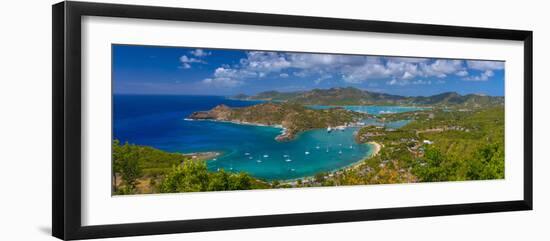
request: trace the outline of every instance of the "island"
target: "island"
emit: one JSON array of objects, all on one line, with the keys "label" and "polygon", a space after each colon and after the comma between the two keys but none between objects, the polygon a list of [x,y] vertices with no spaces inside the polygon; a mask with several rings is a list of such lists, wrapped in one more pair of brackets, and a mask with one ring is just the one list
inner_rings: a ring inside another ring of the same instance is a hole
[{"label": "island", "polygon": [[[223,153],[212,151],[188,153],[171,153],[150,147],[124,143],[115,140],[113,144],[113,193],[122,194],[235,190],[353,185],[499,179],[504,178],[504,101],[503,97],[470,94],[464,95],[448,92],[430,96],[407,97],[366,91],[349,87],[345,88],[317,89],[299,92],[286,92],[268,91],[253,95],[240,94],[226,99],[261,101],[244,107],[232,107],[221,103],[211,109],[194,112],[184,118],[190,121],[204,121],[227,122],[243,125],[271,126],[281,128],[283,132],[274,138],[279,142],[289,142],[295,140],[301,133],[316,129],[324,129],[328,132],[349,128],[355,128],[351,138],[360,145],[369,145],[372,149],[360,160],[349,165],[332,170],[289,180],[266,180],[245,172],[236,172],[222,169],[212,170],[207,167],[207,162],[222,157]],[[391,107],[395,105],[421,107],[401,112],[363,113],[346,107],[353,106],[369,106],[374,105]],[[395,128],[387,123],[405,121],[404,125]]]}]

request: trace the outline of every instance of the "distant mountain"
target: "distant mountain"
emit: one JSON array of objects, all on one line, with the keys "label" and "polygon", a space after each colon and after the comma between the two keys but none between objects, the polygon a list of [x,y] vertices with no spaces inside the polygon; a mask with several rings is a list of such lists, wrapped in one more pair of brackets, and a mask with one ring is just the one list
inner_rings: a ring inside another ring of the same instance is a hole
[{"label": "distant mountain", "polygon": [[260,100],[297,103],[305,105],[411,105],[434,106],[450,106],[481,107],[499,105],[504,104],[504,98],[484,95],[471,94],[465,95],[461,95],[455,92],[447,92],[430,96],[423,96],[409,97],[368,91],[350,87],[344,88],[314,89],[309,91],[291,92],[265,91],[253,96],[240,95],[233,97],[237,99],[256,100]]}]

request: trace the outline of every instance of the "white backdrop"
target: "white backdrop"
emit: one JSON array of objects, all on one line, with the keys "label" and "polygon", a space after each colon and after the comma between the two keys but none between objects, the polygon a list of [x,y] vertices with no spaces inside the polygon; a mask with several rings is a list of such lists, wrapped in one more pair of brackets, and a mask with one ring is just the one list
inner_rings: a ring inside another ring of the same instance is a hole
[{"label": "white backdrop", "polygon": [[[276,27],[238,26],[234,25],[95,17],[84,17],[82,21],[82,59],[83,112],[82,117],[84,134],[82,162],[82,203],[83,209],[82,224],[87,225],[227,217],[365,209],[479,202],[521,200],[523,196],[523,128],[516,128],[523,125],[523,43],[516,41],[507,41],[411,36],[355,32],[280,28]],[[362,54],[481,59],[496,59],[506,61],[505,80],[506,101],[505,114],[506,129],[505,144],[505,179],[474,182],[423,183],[394,185],[363,185],[334,188],[282,189],[273,190],[203,193],[192,193],[111,197],[110,183],[111,177],[111,150],[111,97],[111,43],[174,46],[180,45],[244,49],[269,49],[291,51],[328,52]]]},{"label": "white backdrop", "polygon": [[[285,240],[303,239],[328,240],[341,239],[343,235],[350,239],[375,239],[474,240],[483,239],[515,240],[519,239],[548,240],[547,221],[550,217],[550,189],[546,187],[545,171],[550,169],[550,163],[545,160],[544,143],[549,130],[545,124],[549,117],[544,104],[550,102],[550,96],[545,93],[549,86],[545,71],[548,62],[544,53],[550,53],[550,24],[544,22],[546,15],[542,1],[530,3],[525,1],[509,3],[502,1],[485,1],[481,2],[465,0],[457,4],[440,1],[417,1],[393,0],[364,3],[351,0],[329,1],[295,1],[289,0],[267,1],[222,0],[216,1],[196,0],[188,1],[128,0],[115,2],[166,5],[199,8],[279,13],[365,19],[415,22],[505,28],[530,29],[535,31],[534,43],[535,47],[535,134],[535,211],[397,220],[304,226],[157,236],[154,240]],[[50,6],[54,1],[36,1],[13,2],[3,5],[1,15],[2,43],[0,47],[1,80],[0,97],[0,128],[3,171],[0,177],[3,189],[0,210],[0,240],[53,240],[48,233],[51,229],[51,157],[51,21]],[[130,240],[150,240],[151,237],[124,238]]]}]

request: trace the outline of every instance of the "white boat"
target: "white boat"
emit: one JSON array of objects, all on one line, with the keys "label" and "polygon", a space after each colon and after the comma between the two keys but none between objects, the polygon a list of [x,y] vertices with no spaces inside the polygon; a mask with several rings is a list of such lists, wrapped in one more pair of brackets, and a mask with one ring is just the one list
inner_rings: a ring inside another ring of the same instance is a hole
[{"label": "white boat", "polygon": [[342,151],[339,151],[339,154],[342,154]]},{"label": "white boat", "polygon": [[266,154],[262,156],[265,158],[268,158],[270,156]]},{"label": "white boat", "polygon": [[246,152],[248,153],[245,153],[246,156],[250,155],[250,153]]},{"label": "white boat", "polygon": [[263,162],[261,160],[257,160],[258,164],[259,163]]},{"label": "white boat", "polygon": [[327,129],[327,132],[331,132],[332,130],[331,126],[330,128],[329,126]]},{"label": "white boat", "polygon": [[316,146],[316,149],[320,149],[320,147],[318,146]]},{"label": "white boat", "polygon": [[291,162],[293,160],[289,159],[284,160],[287,162]]},{"label": "white boat", "polygon": [[307,150],[305,153],[305,155],[309,155],[310,154]]}]

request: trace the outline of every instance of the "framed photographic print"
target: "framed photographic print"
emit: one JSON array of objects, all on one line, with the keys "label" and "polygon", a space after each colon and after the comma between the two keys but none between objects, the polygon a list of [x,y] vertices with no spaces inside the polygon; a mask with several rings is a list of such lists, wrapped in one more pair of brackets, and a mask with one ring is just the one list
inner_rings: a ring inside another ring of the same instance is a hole
[{"label": "framed photographic print", "polygon": [[62,239],[77,239],[250,228],[524,210],[532,210],[532,31],[526,31],[236,12],[66,1],[53,5],[53,235]]}]

